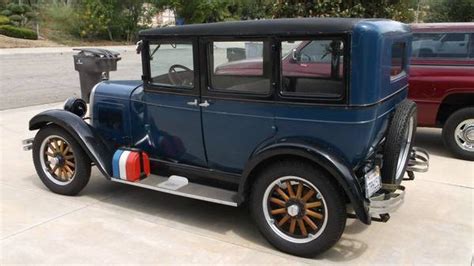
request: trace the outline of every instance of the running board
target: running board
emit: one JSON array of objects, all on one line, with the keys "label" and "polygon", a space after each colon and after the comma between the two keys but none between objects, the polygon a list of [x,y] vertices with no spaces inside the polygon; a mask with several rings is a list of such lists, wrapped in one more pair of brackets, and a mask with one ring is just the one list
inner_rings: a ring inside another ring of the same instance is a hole
[{"label": "running board", "polygon": [[155,175],[151,175],[146,178],[135,182],[133,182],[121,179],[112,178],[111,181],[135,186],[149,189],[185,197],[221,204],[236,207],[238,206],[237,199],[238,197],[237,192],[209,186],[188,182],[188,178],[173,175],[168,178],[166,177]]}]

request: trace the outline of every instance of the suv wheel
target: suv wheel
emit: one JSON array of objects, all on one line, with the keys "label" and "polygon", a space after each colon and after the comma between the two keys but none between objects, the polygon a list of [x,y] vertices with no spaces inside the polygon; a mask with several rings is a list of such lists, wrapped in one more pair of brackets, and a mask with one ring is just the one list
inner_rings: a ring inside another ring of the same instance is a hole
[{"label": "suv wheel", "polygon": [[442,132],[444,141],[446,145],[455,156],[462,159],[474,161],[474,107],[467,107],[459,110],[453,113],[447,120],[443,128]]},{"label": "suv wheel", "polygon": [[32,152],[34,164],[37,172],[42,182],[52,191],[59,194],[68,195],[74,195],[80,192],[89,181],[91,169],[91,163],[89,158],[77,141],[61,128],[55,125],[51,125],[40,129],[34,139]]},{"label": "suv wheel", "polygon": [[344,230],[346,218],[346,210],[343,196],[340,192],[330,181],[330,176],[311,165],[296,161],[284,161],[266,169],[258,178],[254,185],[251,193],[250,206],[252,215],[260,231],[269,242],[277,248],[288,253],[300,256],[314,256],[332,247],[340,238]]}]

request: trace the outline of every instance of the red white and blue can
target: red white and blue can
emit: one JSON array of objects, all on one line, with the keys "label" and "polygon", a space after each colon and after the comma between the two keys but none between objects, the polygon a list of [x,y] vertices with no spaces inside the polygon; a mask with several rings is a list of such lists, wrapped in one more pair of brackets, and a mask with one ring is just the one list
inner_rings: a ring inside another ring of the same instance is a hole
[{"label": "red white and blue can", "polygon": [[150,173],[150,167],[148,155],[145,152],[133,149],[122,148],[117,150],[114,154],[113,159],[113,177],[116,178],[133,182],[139,180],[144,177],[148,176]]}]

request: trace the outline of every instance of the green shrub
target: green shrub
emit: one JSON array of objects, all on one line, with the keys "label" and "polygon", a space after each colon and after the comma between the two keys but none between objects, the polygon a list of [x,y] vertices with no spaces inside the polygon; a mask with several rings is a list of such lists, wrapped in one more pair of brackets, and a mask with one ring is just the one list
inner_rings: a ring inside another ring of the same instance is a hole
[{"label": "green shrub", "polygon": [[13,15],[12,14],[12,12],[10,10],[6,9],[4,11],[3,9],[0,13],[0,15],[7,16]]},{"label": "green shrub", "polygon": [[9,20],[12,21],[18,22],[22,21],[23,17],[22,19],[22,16],[18,15],[11,15],[10,17],[9,15]]},{"label": "green shrub", "polygon": [[0,34],[1,34],[12,37],[19,38],[36,40],[37,39],[38,39],[37,33],[32,30],[27,28],[22,28],[9,25],[1,25],[0,28]]},{"label": "green shrub", "polygon": [[10,22],[9,18],[5,16],[1,15],[0,16],[0,25],[9,24]]},{"label": "green shrub", "polygon": [[7,9],[12,11],[15,14],[21,14],[25,12],[24,6],[23,5],[11,3],[12,4],[7,5]]}]

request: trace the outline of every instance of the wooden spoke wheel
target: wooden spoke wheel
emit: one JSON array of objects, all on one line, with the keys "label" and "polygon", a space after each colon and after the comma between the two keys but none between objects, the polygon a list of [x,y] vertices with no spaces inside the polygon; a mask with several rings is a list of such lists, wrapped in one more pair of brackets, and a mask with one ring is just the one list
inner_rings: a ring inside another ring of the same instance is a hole
[{"label": "wooden spoke wheel", "polygon": [[55,135],[51,135],[43,140],[40,148],[40,152],[42,153],[40,158],[42,167],[44,170],[44,172],[49,179],[56,184],[61,185],[65,185],[71,182],[75,176],[76,166],[76,161],[74,152],[72,146],[63,138],[59,136]]},{"label": "wooden spoke wheel", "polygon": [[32,155],[36,171],[39,177],[46,187],[56,193],[64,195],[75,195],[83,189],[89,181],[91,172],[91,161],[88,155],[75,138],[63,129],[56,125],[52,124],[44,126],[40,129],[33,140]]},{"label": "wooden spoke wheel", "polygon": [[288,241],[296,243],[303,243],[308,242],[318,237],[326,225],[327,221],[327,209],[325,201],[322,195],[314,185],[302,178],[293,176],[287,176],[276,179],[267,189],[263,198],[263,208],[266,219],[273,231]]}]

